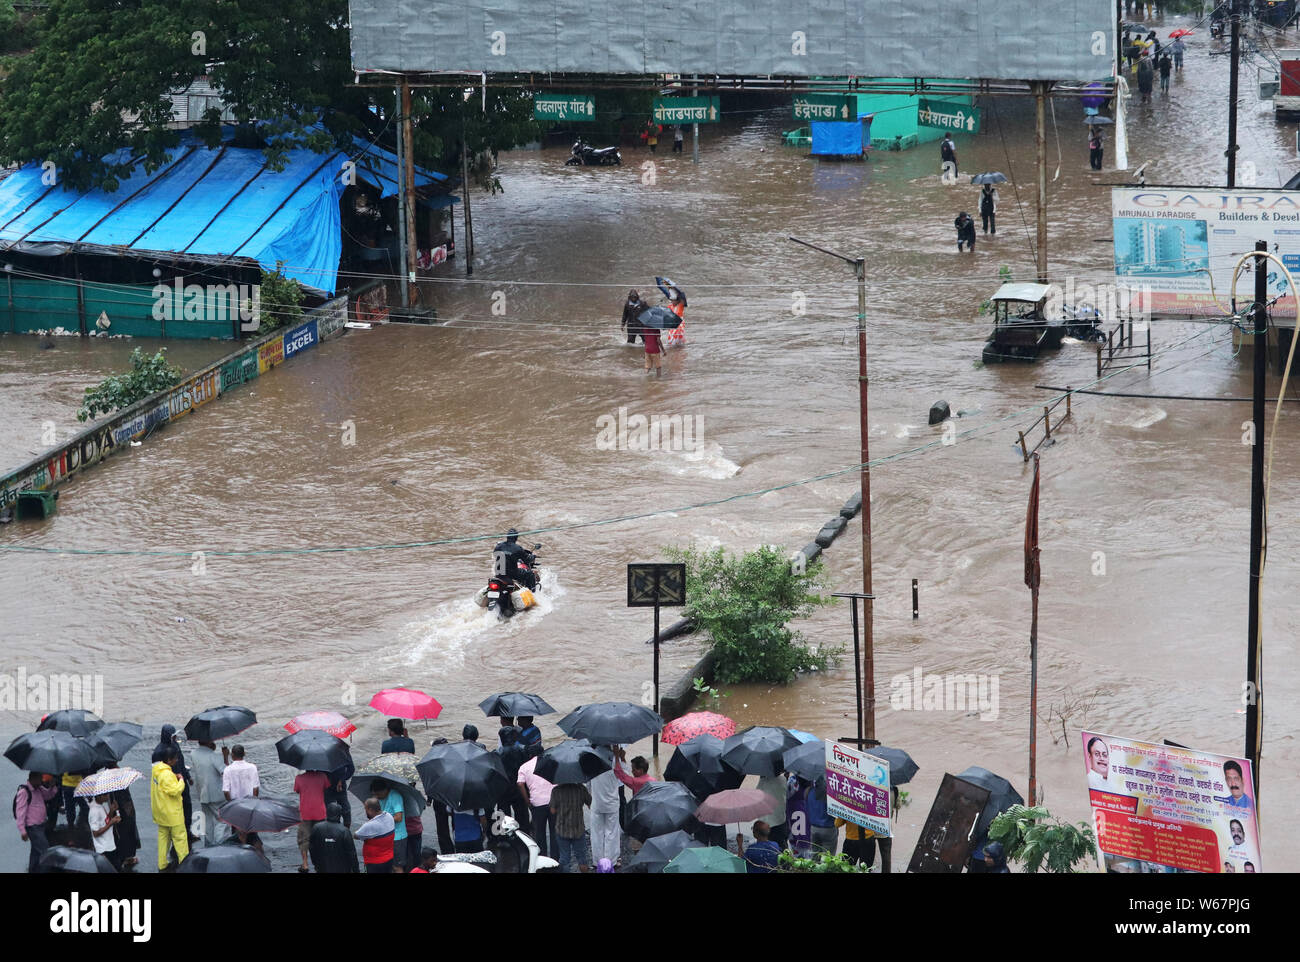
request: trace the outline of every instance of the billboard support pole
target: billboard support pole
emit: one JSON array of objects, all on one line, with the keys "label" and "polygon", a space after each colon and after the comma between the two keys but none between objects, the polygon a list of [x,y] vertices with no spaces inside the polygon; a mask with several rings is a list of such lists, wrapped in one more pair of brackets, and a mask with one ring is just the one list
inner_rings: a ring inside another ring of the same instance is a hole
[{"label": "billboard support pole", "polygon": [[1240,19],[1238,5],[1238,0],[1231,0],[1230,16],[1231,20],[1229,111],[1228,126],[1227,167],[1227,187],[1235,187],[1237,142],[1237,120],[1238,78],[1240,58]]},{"label": "billboard support pole", "polygon": [[1038,284],[1048,284],[1047,265],[1047,249],[1046,147],[1045,124],[1045,103],[1048,83],[1044,81],[1035,81],[1036,117],[1037,187],[1037,230],[1036,253],[1038,277]]},{"label": "billboard support pole", "polygon": [[406,181],[406,168],[402,159],[405,154],[405,142],[406,129],[403,114],[403,104],[409,101],[409,88],[404,83],[399,85],[396,93],[398,121],[396,133],[398,152],[397,175],[398,179],[399,209],[398,241],[399,281],[401,304],[403,308],[410,308],[410,295],[408,283],[407,252],[408,245],[406,208],[407,202]]},{"label": "billboard support pole", "polygon": [[[416,192],[414,170],[413,124],[412,94],[409,84],[402,82],[401,127],[403,146],[399,162],[405,174],[404,183],[404,203],[405,259],[403,267],[408,279],[408,290],[416,275],[418,239],[416,227]],[[420,291],[417,284],[414,291],[414,302],[420,302]]]},{"label": "billboard support pole", "polygon": [[[693,123],[692,130],[693,163],[698,165],[699,161],[699,123]],[[692,95],[698,94],[698,85],[692,85]]]},{"label": "billboard support pole", "polygon": [[[1267,354],[1267,288],[1266,261],[1263,256],[1256,256],[1254,266],[1255,273],[1253,426],[1254,432],[1252,449],[1250,555],[1250,592],[1248,612],[1248,645],[1245,755],[1251,760],[1256,804],[1259,800],[1260,761],[1262,734],[1262,703],[1260,679],[1262,636],[1261,617],[1261,591],[1264,548],[1264,442],[1263,435]],[[1267,241],[1256,241],[1255,252],[1267,252]]]}]

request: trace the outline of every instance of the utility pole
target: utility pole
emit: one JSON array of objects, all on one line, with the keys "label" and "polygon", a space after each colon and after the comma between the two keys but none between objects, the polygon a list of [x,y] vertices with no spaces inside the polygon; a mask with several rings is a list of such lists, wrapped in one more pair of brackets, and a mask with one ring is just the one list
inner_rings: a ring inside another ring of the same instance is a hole
[{"label": "utility pole", "polygon": [[1231,34],[1230,45],[1230,80],[1227,159],[1227,187],[1235,187],[1236,155],[1238,150],[1237,135],[1238,79],[1240,56],[1240,20],[1237,0],[1231,0],[1230,13]]},{"label": "utility pole", "polygon": [[407,99],[406,95],[407,89],[404,83],[399,85],[396,96],[396,105],[399,121],[396,132],[398,153],[397,163],[399,215],[398,234],[398,265],[401,307],[410,308],[408,256],[409,240],[407,234],[407,196],[406,167],[402,159],[405,154],[405,143],[406,129],[402,108]]},{"label": "utility pole", "polygon": [[858,329],[861,486],[862,510],[863,603],[864,607],[862,669],[865,709],[865,726],[860,736],[869,741],[875,741],[875,703],[873,632],[873,614],[870,493],[868,391],[866,329],[866,263],[864,258],[852,258],[837,252],[820,247],[790,235],[789,240],[854,265],[858,288],[858,306],[857,325]]},{"label": "utility pole", "polygon": [[1260,680],[1262,663],[1261,590],[1264,547],[1264,448],[1265,380],[1267,357],[1267,287],[1266,258],[1261,255],[1269,249],[1266,241],[1256,241],[1255,271],[1253,425],[1251,499],[1250,592],[1248,614],[1248,630],[1247,689],[1245,754],[1251,760],[1255,799],[1259,803],[1260,761],[1262,742],[1262,694]]},{"label": "utility pole", "polygon": [[462,115],[462,181],[463,211],[465,230],[465,256],[466,276],[472,276],[473,239],[470,195],[471,191],[471,185],[469,179],[465,119]]},{"label": "utility pole", "polygon": [[1037,247],[1036,254],[1038,277],[1038,284],[1048,284],[1047,261],[1047,218],[1045,108],[1046,93],[1049,85],[1044,81],[1034,81],[1036,108],[1037,193]]},{"label": "utility pole", "polygon": [[[693,123],[692,130],[693,164],[699,164],[699,123]],[[698,85],[692,85],[692,95],[698,94]],[[698,74],[696,78],[698,81]]]},{"label": "utility pole", "polygon": [[[413,116],[410,84],[403,81],[402,86],[401,125],[403,148],[399,163],[404,172],[405,259],[403,269],[407,276],[407,289],[416,280],[418,237],[416,229],[416,187],[414,173]],[[417,285],[414,298],[417,303],[420,299],[420,293]]]}]

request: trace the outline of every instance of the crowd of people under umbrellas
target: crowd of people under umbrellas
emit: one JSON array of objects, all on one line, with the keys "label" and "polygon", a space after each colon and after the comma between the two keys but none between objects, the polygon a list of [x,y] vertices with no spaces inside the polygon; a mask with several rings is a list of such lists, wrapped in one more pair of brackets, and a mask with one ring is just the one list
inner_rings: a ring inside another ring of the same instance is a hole
[{"label": "crowd of people under umbrellas", "polygon": [[[731,859],[722,871],[772,872],[785,846],[800,854],[837,850],[842,826],[844,855],[871,865],[878,842],[869,831],[829,815],[824,792],[824,743],[809,734],[759,725],[737,733],[730,719],[708,712],[691,713],[668,724],[648,708],[630,703],[583,705],[558,723],[569,738],[547,749],[534,717],[554,712],[539,696],[504,692],[479,706],[499,721],[494,748],[482,746],[476,725],[464,725],[459,743],[438,737],[421,759],[401,717],[390,717],[378,757],[357,765],[345,740],[357,727],[336,712],[309,712],[284,725],[291,733],[276,744],[279,761],[297,768],[293,801],[263,797],[258,769],[241,744],[216,745],[257,723],[251,710],[227,705],[197,714],[185,725],[185,737],[197,745],[186,760],[175,726],[165,725],[151,754],[149,814],[157,831],[157,866],[163,872],[270,871],[260,834],[296,828],[301,873],[475,871],[476,853],[491,852],[498,837],[524,831],[565,872],[659,871],[688,849],[708,849],[704,856]],[[17,737],[4,754],[31,774],[15,793],[14,813],[21,836],[29,845],[29,871],[129,871],[138,861],[144,813],[137,814],[129,788],[143,774],[117,763],[144,735],[138,724],[105,723],[87,712],[74,710],[48,714],[37,731]],[[372,700],[408,717],[435,717],[442,706],[423,693],[393,688]],[[652,735],[677,748],[659,782],[643,755],[628,759],[624,746]],[[48,845],[61,811],[68,825],[68,845]],[[726,825],[750,825],[751,842],[737,831],[732,846]],[[882,870],[889,871],[889,840],[881,838]],[[746,774],[759,776],[757,789],[741,789]],[[424,819],[435,821],[427,839]]]}]

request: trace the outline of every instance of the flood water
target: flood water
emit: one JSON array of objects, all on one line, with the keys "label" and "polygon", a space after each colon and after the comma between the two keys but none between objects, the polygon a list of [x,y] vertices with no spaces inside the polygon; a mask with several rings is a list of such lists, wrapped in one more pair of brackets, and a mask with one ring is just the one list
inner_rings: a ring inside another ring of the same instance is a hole
[{"label": "flood water", "polygon": [[[961,172],[1004,171],[998,234],[958,256],[951,222],[959,209],[978,213],[978,188],[940,184],[937,143],[855,164],[820,163],[779,144],[788,109],[735,116],[703,135],[700,165],[662,151],[646,184],[646,152],[625,148],[622,168],[565,168],[565,149],[501,153],[502,195],[472,197],[477,253],[470,281],[459,258],[424,287],[444,324],[355,331],[299,357],[66,486],[52,521],[4,528],[0,545],[159,554],[0,553],[6,671],[102,673],[106,718],[178,723],[210,704],[250,705],[264,723],[245,737],[264,772],[278,769],[270,743],[297,711],[332,707],[373,722],[357,739],[378,750],[369,694],[399,684],[430,691],[446,708],[426,735],[456,735],[466,720],[488,729],[475,703],[497,690],[536,690],[563,711],[592,700],[639,700],[651,672],[649,611],[625,608],[625,564],[660,559],[664,545],[802,546],[857,488],[856,294],[851,267],[790,243],[788,234],[867,259],[871,444],[872,492],[878,738],[910,752],[921,767],[899,825],[894,866],[904,867],[942,775],[979,763],[1026,791],[1030,598],[1023,582],[1023,526],[1031,476],[1015,440],[1053,395],[1034,385],[1085,385],[1096,378],[1093,348],[1070,343],[1033,367],[979,365],[989,322],[975,315],[1006,264],[1017,281],[1034,280],[1032,100],[984,103],[985,132],[958,141]],[[1236,754],[1242,753],[1251,455],[1241,438],[1249,404],[1082,397],[1042,458],[1038,779],[1052,813],[1077,821],[1088,815],[1079,728]],[[1300,869],[1293,797],[1298,785],[1295,582],[1300,571],[1300,420],[1284,408],[1274,463],[1263,623],[1268,693],[1261,789],[1263,870]],[[1153,183],[1222,184],[1228,64],[1199,32],[1169,98],[1132,110],[1130,159]],[[82,388],[122,364],[132,342],[91,343],[0,337],[0,423],[9,463],[37,452],[43,420],[69,431]],[[1090,172],[1080,107],[1063,98],[1048,120],[1051,278],[1094,284],[1111,279],[1109,187],[1123,172]],[[1223,327],[1156,321],[1154,367],[1111,377],[1101,390],[1206,396],[1248,396],[1251,376]],[[728,686],[722,709],[742,724],[781,724],[832,738],[854,733],[853,671],[851,661],[786,687]],[[503,626],[471,603],[490,566],[491,535],[514,525],[545,545],[543,607]],[[617,329],[626,290],[652,290],[654,275],[672,276],[689,294],[686,349],[669,352],[662,377],[650,380]],[[891,710],[891,679],[916,671],[996,676],[997,713]],[[699,418],[704,442],[697,452],[601,450],[600,417],[635,414]],[[1241,154],[1269,187],[1293,174],[1295,125],[1278,124],[1243,79]],[[858,520],[824,556],[833,590],[861,590]],[[847,643],[849,612],[839,603],[801,625],[810,642]],[[955,445],[925,421],[932,401],[963,411]],[[698,656],[697,642],[665,645],[664,679],[677,678]],[[191,367],[230,346],[174,344],[170,352]],[[41,712],[3,712],[5,738],[35,723]],[[911,617],[911,578],[920,580],[920,620]],[[355,423],[355,446],[341,443],[345,421]],[[794,314],[795,291],[806,294],[807,314]],[[225,557],[216,551],[302,551]]]}]

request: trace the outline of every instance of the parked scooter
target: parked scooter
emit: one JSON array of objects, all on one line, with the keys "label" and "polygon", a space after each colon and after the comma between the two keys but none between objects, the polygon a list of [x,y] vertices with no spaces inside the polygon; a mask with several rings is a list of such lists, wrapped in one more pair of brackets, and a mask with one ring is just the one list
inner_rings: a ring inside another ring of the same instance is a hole
[{"label": "parked scooter", "polygon": [[617,147],[595,148],[587,144],[579,138],[574,144],[571,150],[571,156],[565,163],[569,166],[596,166],[621,165],[621,155]]}]

